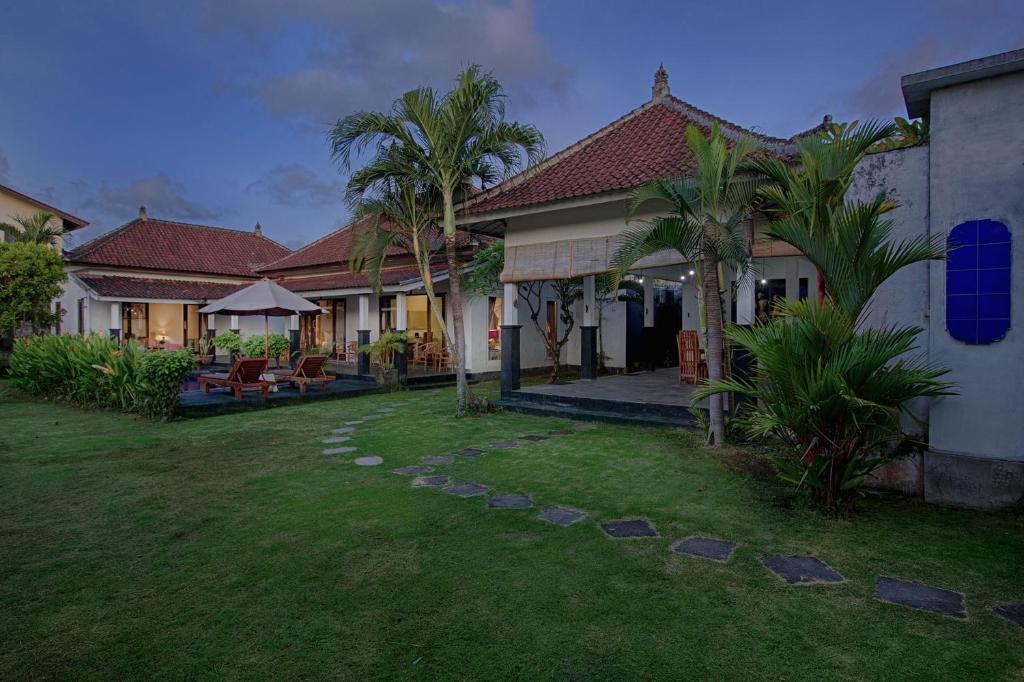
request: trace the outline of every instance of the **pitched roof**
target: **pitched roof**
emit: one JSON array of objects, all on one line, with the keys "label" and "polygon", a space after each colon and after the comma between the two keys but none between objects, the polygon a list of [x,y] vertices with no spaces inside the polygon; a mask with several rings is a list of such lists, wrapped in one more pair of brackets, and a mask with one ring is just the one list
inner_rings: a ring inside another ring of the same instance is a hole
[{"label": "pitched roof", "polygon": [[741,136],[749,137],[761,148],[774,155],[782,157],[791,156],[795,150],[790,139],[777,138],[756,133],[714,116],[668,94],[666,85],[663,93],[658,93],[649,101],[598,131],[550,157],[534,168],[527,170],[463,203],[459,213],[477,215],[631,189],[656,178],[684,174],[693,169],[694,159],[684,136],[685,128],[692,123],[707,134],[716,122],[726,138],[735,140]]},{"label": "pitched roof", "polygon": [[210,282],[164,279],[154,279],[119,276],[91,275],[78,275],[79,279],[100,296],[166,300],[213,300],[221,298],[247,285],[221,282]]},{"label": "pitched roof", "polygon": [[254,268],[260,264],[281,258],[289,253],[288,249],[267,238],[253,232],[175,222],[148,218],[139,218],[66,253],[65,257],[69,262],[164,271],[175,271],[228,276],[255,277]]},{"label": "pitched roof", "polygon": [[[281,280],[277,283],[295,292],[321,291],[351,288],[365,288],[370,286],[368,274],[364,272],[353,274],[346,272],[325,275]],[[406,266],[381,270],[381,284],[385,286],[399,284],[419,279],[421,274],[416,266]],[[446,267],[441,264],[432,269],[432,274],[436,276],[446,272]]]},{"label": "pitched roof", "polygon": [[61,218],[64,223],[64,230],[72,230],[82,228],[89,224],[87,221],[59,209],[39,200],[24,194],[4,185],[0,185],[0,191],[14,196],[28,203],[32,204],[43,211],[50,213]]}]

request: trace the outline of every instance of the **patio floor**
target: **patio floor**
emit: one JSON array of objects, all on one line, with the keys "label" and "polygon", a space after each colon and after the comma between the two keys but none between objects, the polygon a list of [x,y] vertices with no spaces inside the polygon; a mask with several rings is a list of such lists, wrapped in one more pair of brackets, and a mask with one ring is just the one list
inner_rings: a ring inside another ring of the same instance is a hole
[{"label": "patio floor", "polygon": [[326,389],[310,386],[303,395],[297,388],[292,388],[285,383],[278,384],[278,390],[263,397],[258,390],[244,391],[240,400],[235,400],[229,389],[211,388],[209,393],[205,394],[200,390],[183,391],[179,395],[179,408],[182,415],[188,417],[207,416],[224,413],[260,409],[301,402],[345,398],[374,393],[377,389],[376,384],[373,380],[347,378],[333,380]]}]

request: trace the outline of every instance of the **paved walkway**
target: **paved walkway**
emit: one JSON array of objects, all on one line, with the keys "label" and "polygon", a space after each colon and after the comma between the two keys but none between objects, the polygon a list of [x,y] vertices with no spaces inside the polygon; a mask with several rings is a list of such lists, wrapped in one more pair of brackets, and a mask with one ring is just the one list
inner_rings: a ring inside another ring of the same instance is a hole
[{"label": "paved walkway", "polygon": [[662,368],[651,372],[645,371],[632,374],[604,376],[594,380],[577,380],[566,383],[530,385],[519,389],[519,393],[529,393],[556,397],[596,399],[639,404],[650,404],[689,407],[695,386],[678,382],[678,368]]}]

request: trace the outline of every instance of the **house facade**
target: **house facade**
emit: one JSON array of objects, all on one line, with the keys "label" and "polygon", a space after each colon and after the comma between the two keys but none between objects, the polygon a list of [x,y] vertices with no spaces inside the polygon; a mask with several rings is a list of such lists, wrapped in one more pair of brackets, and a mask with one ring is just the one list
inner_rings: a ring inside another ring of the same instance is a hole
[{"label": "house facade", "polygon": [[[4,185],[0,185],[0,222],[15,225],[18,218],[28,218],[37,213],[42,212],[52,215],[48,227],[61,227],[65,233],[88,226],[88,222],[38,199],[24,194]],[[63,236],[58,236],[53,245],[59,250],[63,249]],[[14,238],[0,231],[0,242],[10,241]]]}]

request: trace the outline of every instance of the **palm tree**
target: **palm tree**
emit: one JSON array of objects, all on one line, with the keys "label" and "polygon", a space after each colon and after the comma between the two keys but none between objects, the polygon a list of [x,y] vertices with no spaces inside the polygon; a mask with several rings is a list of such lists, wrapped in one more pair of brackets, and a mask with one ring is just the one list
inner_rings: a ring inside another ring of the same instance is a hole
[{"label": "palm tree", "polygon": [[45,212],[38,212],[29,217],[15,216],[14,221],[16,225],[8,223],[0,223],[0,231],[10,236],[15,243],[29,243],[49,245],[56,245],[57,239],[66,232],[61,224],[52,226],[48,225],[54,216]]},{"label": "palm tree", "polygon": [[[655,201],[670,206],[669,213],[650,220],[639,221],[622,235],[613,263],[620,277],[642,258],[663,250],[676,250],[686,262],[699,262],[701,284],[698,294],[706,336],[709,381],[722,379],[723,347],[723,317],[720,293],[719,264],[726,263],[744,272],[749,261],[746,238],[740,226],[749,216],[757,185],[755,179],[741,175],[741,165],[754,150],[754,143],[747,137],[734,141],[730,147],[716,124],[707,139],[696,126],[690,125],[686,131],[686,138],[696,163],[693,175],[671,179],[656,180],[633,190],[627,203],[626,221],[630,222],[641,205]],[[709,401],[709,444],[721,445],[726,437],[722,395],[715,393]]]},{"label": "palm tree", "polygon": [[476,66],[470,66],[457,76],[455,88],[441,96],[431,88],[421,87],[408,92],[395,101],[389,112],[358,112],[338,121],[329,134],[332,156],[345,171],[349,168],[353,157],[369,149],[375,150],[372,158],[350,178],[347,190],[351,197],[373,192],[380,184],[399,178],[427,187],[439,196],[452,305],[454,341],[452,348],[457,374],[456,415],[464,415],[470,402],[465,363],[465,339],[461,285],[461,268],[456,247],[455,205],[468,185],[487,186],[510,176],[522,167],[524,155],[528,166],[538,162],[544,155],[543,137],[535,126],[505,121],[505,94],[499,82]]}]

